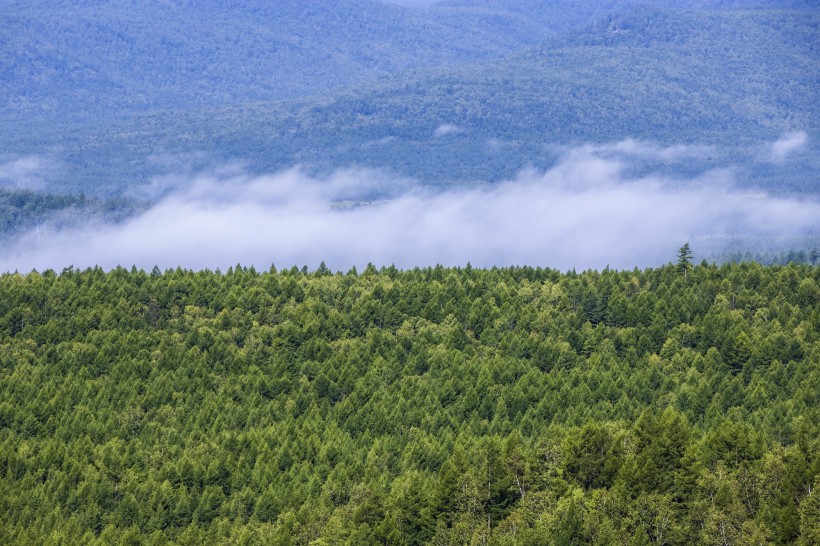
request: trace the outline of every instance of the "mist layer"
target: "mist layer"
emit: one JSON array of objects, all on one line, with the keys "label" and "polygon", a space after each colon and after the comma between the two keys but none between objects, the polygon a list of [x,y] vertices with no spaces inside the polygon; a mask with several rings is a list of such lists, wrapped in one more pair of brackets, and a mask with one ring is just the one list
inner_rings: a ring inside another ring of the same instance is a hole
[{"label": "mist layer", "polygon": [[627,177],[632,159],[656,158],[658,162],[682,161],[704,150],[684,147],[664,148],[627,140],[614,146],[570,148],[554,167],[545,172],[526,172],[500,184],[479,184],[441,190],[372,170],[345,170],[328,177],[312,177],[297,168],[271,175],[252,176],[230,168],[216,173],[163,179],[163,186],[173,188],[145,212],[117,225],[99,224],[60,231],[43,225],[4,251],[0,264],[4,271],[95,266],[153,267],[222,268],[239,263],[258,267],[326,264],[337,271],[371,263],[405,268],[430,265],[536,265],[560,269],[653,266],[671,261],[678,246],[689,241],[695,249],[715,250],[728,243],[817,235],[820,204],[816,200],[779,197],[737,189],[731,169],[707,171],[692,179],[680,180],[658,176]]}]

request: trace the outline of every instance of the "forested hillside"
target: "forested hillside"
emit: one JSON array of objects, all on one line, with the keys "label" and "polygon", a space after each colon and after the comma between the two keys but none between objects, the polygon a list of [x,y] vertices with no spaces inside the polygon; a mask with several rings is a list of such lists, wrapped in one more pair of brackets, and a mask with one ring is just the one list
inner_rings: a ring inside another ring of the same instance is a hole
[{"label": "forested hillside", "polygon": [[[530,165],[545,169],[556,162],[555,147],[636,139],[669,145],[696,144],[714,147],[695,162],[698,169],[740,167],[743,179],[766,190],[817,194],[820,53],[816,42],[820,15],[805,2],[700,2],[568,1],[461,1],[414,9],[367,0],[345,0],[318,5],[299,1],[247,2],[235,7],[216,1],[173,4],[144,0],[87,4],[15,1],[0,9],[0,115],[10,122],[0,125],[0,146],[12,158],[36,155],[60,160],[60,168],[43,190],[102,196],[120,195],[154,177],[177,172],[194,155],[194,169],[204,170],[237,160],[254,172],[271,172],[299,165],[328,171],[362,164],[441,185],[456,181],[499,181]],[[759,148],[795,130],[808,133],[807,152],[797,164],[761,165]],[[675,165],[675,175],[686,178],[692,172]],[[158,155],[177,158],[173,164],[154,161]],[[440,126],[452,126],[453,132],[436,133]]]},{"label": "forested hillside", "polygon": [[[41,112],[77,117],[158,109],[184,109],[221,104],[288,99],[321,94],[329,90],[353,84],[366,84],[411,69],[482,60],[525,48],[554,35],[559,25],[533,21],[506,10],[412,10],[373,0],[338,0],[322,3],[295,0],[228,2],[213,0],[190,2],[168,2],[149,0],[82,3],[50,0],[7,0],[0,9],[0,75],[10,71],[6,87],[0,92],[0,111],[28,115]],[[559,11],[542,6],[546,15]],[[580,19],[563,16],[560,21]]]},{"label": "forested hillside", "polygon": [[18,544],[73,543],[407,544],[818,544],[820,530],[820,268],[811,266],[703,265],[685,271],[673,266],[645,270],[568,273],[525,267],[502,269],[374,269],[333,274],[326,268],[261,272],[239,266],[226,272],[90,270],[0,276],[0,542]]},{"label": "forested hillside", "polygon": [[87,222],[102,219],[119,221],[135,213],[135,203],[120,199],[103,200],[96,198],[89,198],[83,195],[67,195],[45,194],[25,190],[9,191],[0,188],[0,239],[6,237],[10,238],[38,227],[59,227],[64,224],[74,225],[79,214]]}]

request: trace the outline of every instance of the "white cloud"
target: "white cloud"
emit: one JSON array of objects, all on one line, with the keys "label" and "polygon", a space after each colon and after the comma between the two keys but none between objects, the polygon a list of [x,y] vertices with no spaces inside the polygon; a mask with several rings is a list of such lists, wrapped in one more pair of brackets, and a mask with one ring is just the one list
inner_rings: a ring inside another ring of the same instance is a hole
[{"label": "white cloud", "polygon": [[383,0],[387,3],[405,6],[408,7],[426,7],[434,4],[441,0]]},{"label": "white cloud", "polygon": [[663,146],[656,143],[632,139],[625,139],[619,142],[602,144],[589,144],[572,148],[563,147],[557,149],[561,154],[572,153],[577,155],[601,157],[611,159],[635,160],[635,159],[657,163],[671,164],[694,159],[699,160],[709,156],[715,152],[713,146],[697,145],[681,145]]},{"label": "white cloud", "polygon": [[4,162],[0,162],[0,186],[5,186],[13,189],[32,190],[38,190],[44,188],[47,181],[52,177],[56,169],[56,164],[54,160],[38,155],[30,155],[11,159],[6,157]]},{"label": "white cloud", "polygon": [[771,144],[771,160],[775,162],[784,162],[788,156],[801,150],[805,147],[808,139],[807,133],[803,131],[789,133]]},{"label": "white cloud", "polygon": [[463,133],[464,131],[463,129],[455,125],[451,124],[440,124],[434,132],[434,137],[437,138]]},{"label": "white cloud", "polygon": [[[265,177],[240,174],[202,176],[175,182],[179,189],[142,214],[120,225],[96,225],[68,231],[38,230],[0,256],[0,270],[60,269],[66,266],[143,267],[223,268],[238,263],[260,267],[302,265],[314,267],[324,260],[331,268],[342,270],[369,263],[407,267],[441,264],[482,266],[528,264],[562,269],[649,266],[669,262],[680,244],[689,240],[698,251],[698,241],[732,240],[741,237],[783,237],[810,232],[817,235],[818,202],[734,190],[731,171],[712,171],[692,180],[671,182],[661,176],[630,178],[623,174],[630,163],[623,158],[602,157],[582,148],[571,150],[547,172],[528,171],[504,183],[437,191],[406,179],[395,179],[380,171],[346,170],[326,178],[310,177],[297,168]],[[367,206],[357,206],[361,200],[379,200]]]}]

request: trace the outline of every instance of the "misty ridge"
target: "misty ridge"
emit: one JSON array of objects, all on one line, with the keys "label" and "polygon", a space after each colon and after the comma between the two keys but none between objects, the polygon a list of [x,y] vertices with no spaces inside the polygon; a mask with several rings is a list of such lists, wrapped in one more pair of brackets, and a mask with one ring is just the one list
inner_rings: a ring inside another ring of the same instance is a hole
[{"label": "misty ridge", "polygon": [[[688,179],[669,177],[661,169],[713,152],[709,147],[693,145],[662,146],[648,142],[625,140],[614,144],[565,147],[555,165],[546,171],[527,169],[508,181],[440,187],[373,169],[342,169],[326,176],[315,176],[298,167],[267,175],[249,174],[238,164],[207,172],[164,175],[132,191],[151,203],[133,216],[114,224],[101,220],[57,227],[46,223],[18,237],[0,256],[1,270],[59,269],[65,266],[114,268],[119,265],[143,268],[225,268],[238,263],[258,267],[304,265],[315,267],[322,262],[332,269],[342,271],[372,263],[378,266],[472,265],[485,267],[527,264],[565,269],[618,268],[669,263],[681,242],[690,241],[700,257],[765,245],[803,245],[820,237],[820,202],[813,198],[783,197],[738,187],[736,171],[729,165],[704,171]],[[782,162],[798,154],[806,142],[805,133],[794,133],[768,145],[763,161]]]},{"label": "misty ridge", "polygon": [[369,263],[401,266],[534,264],[562,269],[649,266],[670,262],[676,247],[689,240],[698,259],[720,260],[800,251],[809,256],[817,248],[820,159],[817,32],[820,16],[813,2],[757,0],[741,4],[720,0],[678,2],[499,0],[342,0],[330,3],[248,1],[230,8],[222,3],[89,3],[8,1],[0,18],[0,185],[0,271],[93,266],[224,268],[239,262],[257,267],[325,264],[339,271]]}]

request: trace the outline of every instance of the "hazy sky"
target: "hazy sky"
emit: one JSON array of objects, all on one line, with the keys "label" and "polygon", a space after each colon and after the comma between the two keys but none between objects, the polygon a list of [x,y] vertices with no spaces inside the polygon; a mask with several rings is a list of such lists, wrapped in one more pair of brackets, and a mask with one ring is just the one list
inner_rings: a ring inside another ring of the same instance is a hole
[{"label": "hazy sky", "polygon": [[[261,268],[326,264],[337,271],[371,263],[405,268],[438,264],[483,266],[529,264],[564,269],[649,267],[673,261],[676,249],[688,240],[696,252],[716,248],[739,239],[750,242],[819,233],[820,202],[737,190],[731,168],[708,171],[686,181],[657,176],[627,177],[633,161],[655,161],[658,165],[679,162],[710,152],[708,148],[689,146],[665,147],[629,139],[618,143],[565,148],[561,160],[546,172],[529,171],[500,184],[477,184],[449,190],[435,189],[376,170],[342,170],[327,178],[312,178],[297,168],[265,176],[252,176],[235,167],[195,176],[164,176],[153,182],[170,192],[144,213],[120,225],[89,225],[61,232],[42,225],[0,256],[0,270],[61,269],[66,266],[141,267],[223,268],[240,263]],[[772,145],[773,160],[786,161],[798,137],[790,135]],[[363,195],[383,194],[382,200],[364,205],[353,203]]]}]

